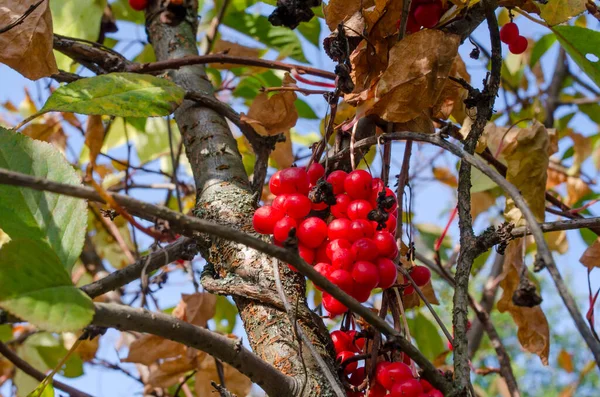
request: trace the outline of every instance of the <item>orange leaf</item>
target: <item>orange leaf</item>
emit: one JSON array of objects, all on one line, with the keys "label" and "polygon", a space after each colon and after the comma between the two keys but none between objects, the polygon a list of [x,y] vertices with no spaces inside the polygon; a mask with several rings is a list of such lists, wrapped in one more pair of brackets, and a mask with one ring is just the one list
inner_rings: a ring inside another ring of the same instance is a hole
[{"label": "orange leaf", "polygon": [[193,294],[182,294],[182,298],[181,300],[173,311],[173,316],[197,326],[206,327],[207,321],[215,315],[216,306],[216,296],[208,293],[195,293]]},{"label": "orange leaf", "polygon": [[458,185],[457,177],[446,167],[432,167],[432,171],[434,178],[443,183],[455,189]]},{"label": "orange leaf", "polygon": [[241,121],[250,125],[261,135],[272,135],[284,132],[295,126],[298,118],[298,114],[294,104],[297,97],[295,93],[290,91],[283,91],[275,94],[269,97],[267,93],[262,93],[255,97],[251,105],[247,115],[241,114]]},{"label": "orange leaf", "polygon": [[102,120],[102,116],[96,115],[92,115],[88,117],[88,123],[87,123],[85,143],[88,147],[90,151],[90,163],[94,166],[96,163],[96,159],[101,150],[104,140],[105,133],[105,129]]},{"label": "orange leaf", "polygon": [[367,8],[373,6],[374,4],[373,0],[331,0],[324,6],[323,11],[327,25],[331,31],[336,30],[339,24],[349,18],[363,8]]},{"label": "orange leaf", "polygon": [[567,352],[566,350],[562,349],[561,350],[558,355],[557,359],[559,367],[570,373],[574,372],[574,366],[573,362],[572,355]]},{"label": "orange leaf", "polygon": [[588,247],[581,257],[579,261],[591,271],[595,267],[600,267],[600,238],[594,241],[592,245]]},{"label": "orange leaf", "polygon": [[[213,381],[220,383],[214,358],[207,355],[200,363],[198,367],[198,371],[195,376],[195,390],[197,396],[209,396],[214,395],[214,390],[209,382]],[[223,368],[225,384],[228,390],[233,394],[240,396],[245,396],[249,393],[252,383],[247,377],[228,364],[223,363]]]},{"label": "orange leaf", "polygon": [[179,356],[185,353],[186,347],[179,343],[171,341],[155,335],[143,335],[139,338],[130,344],[128,356],[123,361],[143,364],[148,366],[156,362],[160,359],[165,359]]}]

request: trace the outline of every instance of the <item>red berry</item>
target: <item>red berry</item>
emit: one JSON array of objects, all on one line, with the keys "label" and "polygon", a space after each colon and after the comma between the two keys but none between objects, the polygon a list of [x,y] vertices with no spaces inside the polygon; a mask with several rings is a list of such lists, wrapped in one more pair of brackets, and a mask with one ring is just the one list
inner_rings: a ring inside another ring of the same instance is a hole
[{"label": "red berry", "polygon": [[273,201],[271,205],[272,207],[277,209],[285,213],[285,209],[284,205],[286,200],[287,200],[288,195],[286,194],[281,194],[276,197]]},{"label": "red berry", "polygon": [[423,286],[427,284],[431,278],[431,273],[429,269],[427,267],[423,266],[414,266],[411,271],[410,274],[411,277],[419,287]]},{"label": "red berry", "polygon": [[397,272],[396,265],[390,259],[386,258],[379,258],[376,263],[378,269],[379,281],[379,288],[386,289],[393,285],[397,279]]},{"label": "red berry", "polygon": [[283,193],[281,190],[281,182],[280,178],[281,174],[281,171],[276,171],[270,179],[269,182],[269,188],[272,194],[278,196]]},{"label": "red berry", "polygon": [[374,221],[371,221],[371,223],[376,230],[384,230],[389,232],[394,235],[395,235],[396,231],[396,224],[397,226],[396,218],[394,215],[390,214],[388,216],[388,220],[386,221],[385,226],[383,229],[378,229],[378,223]]},{"label": "red berry", "polygon": [[426,395],[429,397],[444,397],[443,394],[443,393],[436,389],[435,389],[431,391]]},{"label": "red berry", "polygon": [[333,188],[333,193],[336,195],[344,193],[345,189],[344,186],[344,182],[348,174],[346,172],[339,170],[333,172],[327,177],[327,181],[331,184]]},{"label": "red berry", "polygon": [[379,277],[378,270],[377,266],[370,262],[366,261],[357,261],[354,265],[352,272],[352,277],[356,283],[360,284],[371,289],[376,288],[379,283]]},{"label": "red berry", "polygon": [[365,367],[360,367],[353,371],[349,379],[349,383],[355,386],[360,386],[366,377]]},{"label": "red berry", "polygon": [[345,292],[349,294],[351,293],[354,286],[353,277],[347,270],[341,269],[337,269],[332,271],[329,276],[329,280]]},{"label": "red berry", "polygon": [[279,180],[279,191],[282,193],[299,193],[307,195],[309,190],[309,185],[308,176],[304,168],[300,167],[292,167],[280,171]]},{"label": "red berry", "polygon": [[[323,276],[329,279],[329,277],[333,269],[329,263],[319,262],[313,268]],[[315,284],[314,283],[315,288],[320,291],[323,289]]]},{"label": "red berry", "polygon": [[379,231],[374,234],[373,239],[377,247],[380,256],[388,257],[389,258],[394,258],[397,251],[396,241],[393,235],[386,231]]},{"label": "red berry", "polygon": [[526,38],[522,36],[518,36],[514,41],[509,44],[509,50],[514,54],[522,54],[526,50],[528,46],[528,42]]},{"label": "red berry", "polygon": [[284,217],[277,222],[274,226],[273,233],[275,239],[281,242],[283,242],[288,238],[289,232],[292,228],[297,228],[297,222],[292,218],[288,217]]},{"label": "red berry", "polygon": [[408,379],[402,382],[395,383],[391,389],[390,397],[418,397],[423,391],[422,387],[418,380],[414,379]]},{"label": "red berry", "polygon": [[413,294],[415,291],[414,287],[411,285],[409,285],[405,287],[403,291],[403,295],[405,296]]},{"label": "red berry", "polygon": [[410,379],[414,378],[413,377],[410,367],[403,363],[399,362],[396,362],[387,364],[380,370],[379,366],[377,367],[376,374],[377,381],[388,390],[392,389],[392,388],[395,383]]},{"label": "red berry", "polygon": [[324,292],[322,298],[322,304],[326,311],[327,310],[332,318],[344,313],[349,309],[332,296]]},{"label": "red berry", "polygon": [[510,44],[515,41],[515,40],[519,35],[519,30],[518,26],[514,23],[510,22],[506,24],[500,29],[500,40],[506,44]]},{"label": "red berry", "polygon": [[348,217],[352,220],[361,219],[367,219],[369,212],[373,210],[372,205],[366,200],[359,199],[353,201],[348,205],[347,212]]},{"label": "red berry", "polygon": [[314,262],[315,254],[314,250],[311,249],[301,244],[298,245],[299,256],[305,260],[308,264],[312,265]]},{"label": "red berry", "polygon": [[315,251],[315,262],[318,263],[322,262],[327,263],[331,262],[330,261],[329,257],[327,255],[327,247],[328,243],[324,241]]},{"label": "red berry", "polygon": [[368,199],[372,190],[372,177],[367,171],[361,170],[355,170],[348,174],[344,182],[344,187],[349,196],[355,199]]},{"label": "red berry", "polygon": [[370,388],[367,397],[384,397],[387,395],[387,391],[384,387],[377,383],[373,383]]},{"label": "red berry", "polygon": [[[338,354],[336,358],[338,362],[340,365],[344,364],[347,359],[354,357],[354,353],[350,351],[343,351]],[[357,369],[358,365],[358,361],[353,361],[344,366],[344,373],[347,375],[351,373]]]},{"label": "red berry", "polygon": [[347,218],[347,210],[348,206],[352,200],[349,195],[343,194],[337,194],[336,197],[336,204],[331,207],[331,214],[337,218]]},{"label": "red berry", "polygon": [[354,331],[348,331],[347,334],[351,340],[352,348],[348,349],[358,352],[362,351],[364,347],[365,343],[365,338],[363,337],[357,337],[358,332],[353,330]]},{"label": "red berry", "polygon": [[364,219],[356,219],[351,222],[348,235],[350,241],[353,242],[359,239],[364,238],[372,238],[374,234],[374,228],[372,224],[368,220]]},{"label": "red berry", "polygon": [[432,385],[426,380],[424,379],[420,379],[420,382],[423,389],[423,392],[427,393],[428,392],[434,389]]},{"label": "red berry", "polygon": [[332,260],[334,252],[335,252],[341,249],[346,249],[350,250],[352,245],[348,240],[342,239],[335,239],[337,240],[330,241],[327,245],[327,247],[326,252],[329,259]]},{"label": "red berry", "polygon": [[414,19],[414,15],[411,13],[409,16],[406,27],[406,33],[407,33],[411,34],[419,31],[421,27],[418,22]]},{"label": "red berry", "polygon": [[129,0],[129,4],[131,8],[137,11],[144,11],[148,4],[148,1],[146,0]]},{"label": "red berry", "polygon": [[414,18],[418,25],[427,28],[433,28],[439,21],[442,14],[442,6],[440,2],[433,3],[423,4],[417,6],[413,14]]},{"label": "red berry", "polygon": [[329,207],[328,206],[325,202],[318,203],[315,203],[311,202],[311,209],[315,211],[322,211]]},{"label": "red berry", "polygon": [[315,184],[316,184],[321,177],[325,175],[325,170],[323,166],[321,164],[317,163],[313,163],[309,167],[308,166],[307,173],[310,183]]},{"label": "red berry", "polygon": [[333,252],[331,262],[332,260],[332,266],[337,269],[339,268],[348,270],[351,269],[356,257],[351,249],[340,249]]},{"label": "red berry", "polygon": [[355,283],[352,292],[351,296],[353,296],[358,302],[362,303],[366,302],[369,298],[371,294],[372,288],[369,286],[362,284]]},{"label": "red berry", "polygon": [[299,226],[297,232],[297,236],[299,241],[303,244],[310,248],[315,248],[322,244],[327,236],[327,226],[325,222],[321,219],[316,217],[310,217],[303,221]]},{"label": "red berry", "polygon": [[311,209],[311,202],[306,195],[295,193],[287,194],[283,206],[286,214],[291,217],[297,219],[303,218],[308,215]]},{"label": "red berry", "polygon": [[331,240],[339,239],[343,239],[348,240],[349,238],[351,224],[351,220],[342,218],[340,219],[335,219],[329,223],[328,228],[328,238]]},{"label": "red berry", "polygon": [[257,209],[254,214],[252,222],[254,228],[258,233],[265,234],[272,234],[275,224],[284,217],[284,213],[270,206],[264,206]]},{"label": "red berry", "polygon": [[355,260],[361,260],[373,262],[377,259],[378,255],[377,248],[375,244],[372,239],[363,238],[354,242],[351,249],[355,257]]},{"label": "red berry", "polygon": [[336,330],[331,332],[330,336],[333,342],[336,353],[337,355],[343,351],[347,351],[351,349],[351,340],[349,336],[346,332],[340,330]]}]

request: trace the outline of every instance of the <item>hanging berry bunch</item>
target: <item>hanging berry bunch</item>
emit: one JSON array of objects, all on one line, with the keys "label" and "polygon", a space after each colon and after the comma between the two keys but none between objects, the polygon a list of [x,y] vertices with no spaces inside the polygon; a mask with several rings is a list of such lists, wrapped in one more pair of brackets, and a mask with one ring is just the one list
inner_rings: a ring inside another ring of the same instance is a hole
[{"label": "hanging berry bunch", "polygon": [[[398,254],[395,237],[396,219],[393,214],[397,207],[396,195],[378,178],[373,178],[367,171],[357,170],[347,173],[343,171],[334,171],[325,178],[325,169],[319,164],[312,164],[308,169],[293,167],[276,172],[269,181],[270,190],[276,196],[271,206],[258,207],[253,218],[254,229],[261,234],[273,234],[275,244],[282,245],[290,238],[296,237],[299,255],[325,277],[360,302],[366,302],[374,288],[388,288],[396,282],[397,276],[396,264],[392,261]],[[334,317],[347,311],[346,307],[327,293],[323,293],[323,307]]]},{"label": "hanging berry bunch", "polygon": [[511,17],[511,21],[503,26],[500,30],[500,40],[509,46],[509,51],[514,54],[522,54],[526,50],[528,46],[528,42],[525,37],[520,35],[518,26],[512,21],[512,14]]}]

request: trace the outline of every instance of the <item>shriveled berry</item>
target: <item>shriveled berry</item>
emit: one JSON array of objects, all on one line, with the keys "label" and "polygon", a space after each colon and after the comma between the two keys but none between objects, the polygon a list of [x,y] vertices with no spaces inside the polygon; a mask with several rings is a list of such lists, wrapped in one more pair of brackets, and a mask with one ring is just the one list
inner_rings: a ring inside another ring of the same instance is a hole
[{"label": "shriveled berry", "polygon": [[311,209],[311,202],[306,195],[295,193],[291,193],[293,194],[288,194],[286,199],[283,204],[286,215],[296,219],[301,219],[308,215]]},{"label": "shriveled berry", "polygon": [[526,38],[522,36],[518,36],[514,41],[509,44],[509,50],[514,54],[521,54],[526,51],[526,50],[528,46],[528,42]]},{"label": "shriveled berry", "polygon": [[355,257],[355,260],[361,260],[368,261],[372,262],[376,260],[378,256],[377,248],[375,244],[372,239],[363,238],[354,242],[351,249]]},{"label": "shriveled berry", "polygon": [[388,220],[386,221],[385,226],[383,229],[378,229],[378,223],[374,221],[371,221],[371,223],[376,230],[384,230],[389,232],[395,235],[396,231],[396,227],[397,223],[396,218],[393,214],[389,214],[388,216]]},{"label": "shriveled berry", "polygon": [[377,266],[371,262],[365,261],[360,260],[355,263],[352,270],[352,277],[356,283],[360,284],[368,288],[372,289],[376,288],[379,283],[379,275]]},{"label": "shriveled berry", "polygon": [[339,219],[335,219],[329,223],[328,228],[328,238],[331,240],[340,239],[344,239],[348,240],[350,233],[351,221],[348,219],[343,218]]},{"label": "shriveled berry", "polygon": [[353,201],[348,205],[347,212],[348,217],[352,220],[361,219],[367,219],[369,212],[374,209],[370,202],[362,199],[358,199]]},{"label": "shriveled berry", "polygon": [[397,271],[396,266],[393,261],[387,258],[378,258],[376,264],[378,269],[379,279],[379,283],[378,287],[383,289],[387,289],[395,283],[397,279]]},{"label": "shriveled berry", "polygon": [[264,206],[257,209],[254,214],[252,223],[254,228],[258,233],[265,234],[272,234],[275,224],[284,217],[284,213],[270,206]]},{"label": "shriveled berry", "polygon": [[414,266],[411,271],[410,274],[411,277],[419,287],[423,286],[427,284],[431,278],[431,272],[428,267],[422,266]]},{"label": "shriveled berry", "polygon": [[336,204],[331,206],[331,213],[334,217],[339,218],[347,218],[347,209],[352,200],[347,194],[337,194],[336,197]]},{"label": "shriveled berry", "polygon": [[310,248],[315,248],[322,244],[327,236],[327,226],[325,222],[321,219],[316,217],[310,217],[303,221],[298,227],[297,232],[297,236],[299,241],[306,246]]},{"label": "shriveled berry", "polygon": [[146,0],[129,0],[129,4],[131,8],[137,11],[144,11],[148,4],[148,1]]},{"label": "shriveled berry", "polygon": [[355,170],[348,174],[344,182],[344,186],[345,190],[349,196],[355,199],[368,199],[372,190],[372,177],[367,171],[361,170]]},{"label": "shriveled berry", "polygon": [[348,363],[344,366],[345,363],[348,359],[354,357],[354,353],[350,351],[343,351],[338,354],[336,358],[339,364],[343,366],[345,367],[344,368],[344,373],[347,375],[351,373],[357,369],[358,365],[358,361],[353,361]]},{"label": "shriveled berry", "polygon": [[273,235],[276,240],[283,242],[288,238],[290,230],[297,227],[297,222],[292,218],[288,217],[284,217],[277,222],[274,226]]},{"label": "shriveled berry", "polygon": [[372,238],[374,234],[374,228],[370,221],[363,219],[356,219],[351,222],[348,235],[349,241],[353,242],[361,238]]},{"label": "shriveled berry", "polygon": [[502,26],[500,30],[500,40],[506,44],[510,44],[515,41],[516,38],[520,35],[518,25],[512,22],[509,22]]},{"label": "shriveled berry", "polygon": [[332,185],[333,189],[333,193],[336,195],[340,194],[345,193],[344,182],[348,174],[345,172],[340,170],[337,170],[330,173],[326,180]]},{"label": "shriveled berry", "polygon": [[310,184],[316,184],[321,177],[325,175],[325,170],[323,166],[319,163],[313,163],[308,167],[307,172]]},{"label": "shriveled berry", "polygon": [[303,167],[291,167],[280,171],[279,180],[280,185],[278,190],[282,193],[298,193],[302,194],[307,195],[309,190],[309,186],[308,175]]},{"label": "shriveled berry", "polygon": [[423,392],[423,388],[417,379],[408,379],[401,382],[398,382],[394,384],[390,391],[390,397],[418,397]]}]

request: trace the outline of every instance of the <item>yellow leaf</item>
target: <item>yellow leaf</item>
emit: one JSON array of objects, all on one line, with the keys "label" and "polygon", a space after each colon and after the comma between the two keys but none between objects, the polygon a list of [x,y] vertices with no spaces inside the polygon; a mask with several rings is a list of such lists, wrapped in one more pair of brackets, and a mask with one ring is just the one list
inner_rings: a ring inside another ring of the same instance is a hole
[{"label": "yellow leaf", "polygon": [[572,357],[573,356],[566,351],[567,350],[561,349],[558,355],[557,359],[559,367],[570,373],[574,372],[574,367]]},{"label": "yellow leaf", "polygon": [[[507,172],[506,179],[518,188],[538,221],[543,221],[545,214],[545,188],[547,180],[547,170],[549,162],[549,136],[545,127],[536,120],[531,127],[515,130],[516,134],[512,140],[504,140],[502,154],[507,163]],[[525,225],[522,213],[515,205],[512,199],[507,198],[505,214],[506,218],[519,226]]]},{"label": "yellow leaf", "polygon": [[173,316],[197,326],[206,327],[207,321],[215,315],[216,306],[216,296],[208,293],[195,293],[193,294],[182,294],[182,298],[181,300],[173,311]]},{"label": "yellow leaf", "polygon": [[539,3],[537,4],[541,11],[540,15],[551,27],[567,21],[573,17],[580,14],[586,10],[585,3],[586,5],[587,0],[561,0],[557,1],[550,1],[545,4]]},{"label": "yellow leaf", "polygon": [[540,306],[531,307],[526,307],[516,306],[513,302],[512,297],[518,286],[520,278],[519,275],[524,266],[523,261],[523,239],[518,239],[510,242],[505,252],[504,261],[504,266],[500,286],[503,290],[502,295],[497,304],[497,308],[501,313],[508,312],[517,326],[518,330],[517,334],[519,342],[525,350],[538,355],[544,365],[548,364],[549,347],[550,347],[549,327],[547,319]]},{"label": "yellow leaf", "polygon": [[[210,382],[213,381],[220,384],[219,378],[216,367],[215,361],[213,357],[207,355],[198,366],[198,371],[195,376],[195,388],[196,396],[211,396],[215,394]],[[223,362],[223,368],[225,384],[227,388],[231,393],[241,397],[241,396],[247,396],[253,383],[244,375],[231,366]]]},{"label": "yellow leaf", "polygon": [[294,104],[297,97],[295,93],[290,91],[283,91],[275,94],[269,97],[267,93],[262,93],[255,97],[251,105],[247,115],[241,114],[241,121],[250,125],[261,135],[272,135],[285,132],[295,126],[298,119],[298,114]]},{"label": "yellow leaf", "polygon": [[368,113],[377,115],[387,121],[400,122],[406,122],[415,118],[424,110],[432,107],[438,100],[457,54],[460,37],[456,35],[445,33],[439,30],[422,30],[400,41],[390,50],[388,68],[384,71],[375,87],[375,103]]},{"label": "yellow leaf", "polygon": [[102,122],[102,116],[96,115],[92,115],[88,117],[88,123],[87,123],[85,143],[90,151],[90,163],[95,166],[97,157],[100,152],[103,145],[104,140],[105,132],[104,126]]},{"label": "yellow leaf", "polygon": [[562,255],[566,253],[569,247],[567,239],[567,235],[565,231],[555,231],[543,234],[550,250],[555,251]]},{"label": "yellow leaf", "polygon": [[594,241],[592,245],[587,248],[583,254],[580,259],[580,263],[587,267],[590,271],[596,267],[600,267],[600,238]]},{"label": "yellow leaf", "polygon": [[456,176],[446,167],[432,167],[432,171],[434,178],[443,183],[453,188],[457,188],[458,184]]},{"label": "yellow leaf", "polygon": [[[44,1],[18,25],[0,35],[0,62],[9,66],[31,80],[36,80],[59,72],[53,52],[53,31],[52,18],[48,1]],[[0,26],[7,26],[22,16],[28,8],[38,2],[37,0],[22,0],[20,1],[3,1],[0,10]]]}]

